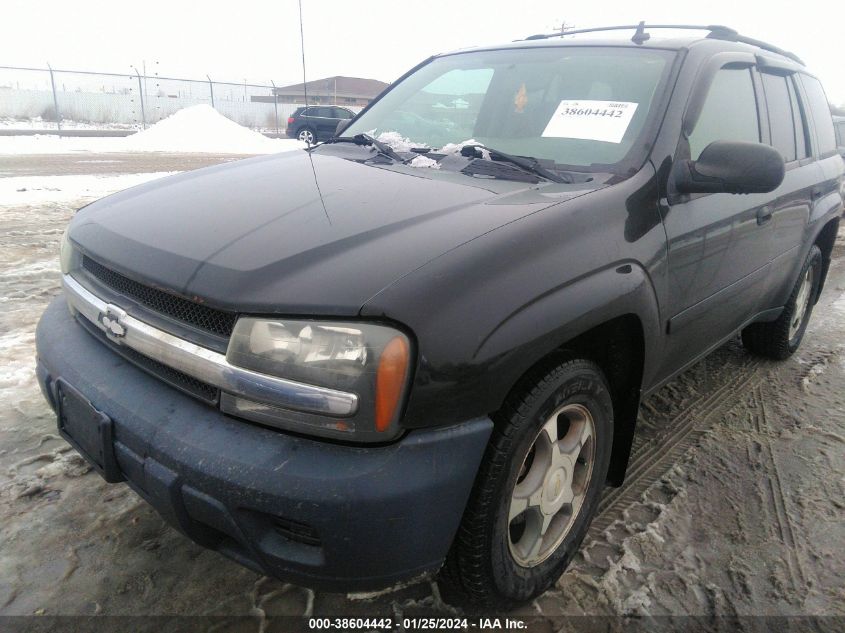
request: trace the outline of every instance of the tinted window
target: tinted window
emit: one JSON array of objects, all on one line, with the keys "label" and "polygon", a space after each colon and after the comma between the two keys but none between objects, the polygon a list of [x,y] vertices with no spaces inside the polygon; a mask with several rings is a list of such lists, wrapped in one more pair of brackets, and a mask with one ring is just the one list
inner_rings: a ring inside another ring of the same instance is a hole
[{"label": "tinted window", "polygon": [[819,155],[823,155],[836,152],[836,144],[831,113],[825,93],[819,81],[806,75],[802,75],[801,79],[807,95],[809,108],[815,127]]},{"label": "tinted window", "polygon": [[772,146],[779,151],[787,162],[796,160],[797,155],[793,112],[786,77],[763,73],[762,78],[768,111]]},{"label": "tinted window", "polygon": [[700,155],[702,150],[713,141],[720,140],[760,142],[760,136],[756,100],[750,71],[746,69],[723,69],[718,71],[712,83],[695,128],[689,138],[691,159],[696,160]]},{"label": "tinted window", "polygon": [[342,108],[333,108],[333,117],[341,119],[350,119],[353,115],[348,111]]},{"label": "tinted window", "polygon": [[807,141],[809,128],[806,122],[806,110],[799,101],[796,90],[793,77],[787,81],[794,120],[794,127],[796,135],[796,147],[798,159],[802,159],[808,157],[811,153],[809,145]]}]

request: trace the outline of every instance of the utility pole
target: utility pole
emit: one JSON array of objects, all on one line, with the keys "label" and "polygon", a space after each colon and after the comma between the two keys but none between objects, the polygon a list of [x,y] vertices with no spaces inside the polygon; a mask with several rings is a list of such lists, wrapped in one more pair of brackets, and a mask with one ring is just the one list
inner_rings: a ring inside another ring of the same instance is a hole
[{"label": "utility pole", "polygon": [[566,32],[574,29],[574,26],[567,24],[565,20],[563,20],[559,27],[554,27],[554,30],[558,31],[562,37]]},{"label": "utility pole", "polygon": [[52,92],[53,98],[55,115],[56,119],[58,134],[60,138],[62,137],[61,122],[62,117],[59,109],[54,78],[54,74],[53,70],[49,62],[47,64],[49,71]]},{"label": "utility pole", "polygon": [[136,67],[133,67],[136,73],[138,83],[139,95],[139,100],[141,112],[142,120],[142,127],[145,131],[146,127],[146,120],[144,98],[144,91],[142,85],[142,79]]},{"label": "utility pole", "polygon": [[273,87],[274,103],[274,117],[276,132],[278,136],[279,130],[278,107],[278,93],[274,81],[271,79],[270,81]]}]

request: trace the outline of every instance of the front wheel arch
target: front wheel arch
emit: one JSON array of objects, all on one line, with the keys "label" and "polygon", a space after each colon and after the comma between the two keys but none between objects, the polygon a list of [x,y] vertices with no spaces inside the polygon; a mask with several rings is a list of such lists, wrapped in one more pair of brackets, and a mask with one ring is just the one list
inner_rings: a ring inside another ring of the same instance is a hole
[{"label": "front wheel arch", "polygon": [[637,315],[629,313],[597,325],[562,344],[534,363],[512,386],[509,395],[523,388],[526,378],[573,358],[582,358],[596,363],[607,378],[614,410],[614,436],[610,465],[607,476],[607,485],[619,486],[623,483],[630,455],[639,408],[645,356],[645,341],[642,323]]}]

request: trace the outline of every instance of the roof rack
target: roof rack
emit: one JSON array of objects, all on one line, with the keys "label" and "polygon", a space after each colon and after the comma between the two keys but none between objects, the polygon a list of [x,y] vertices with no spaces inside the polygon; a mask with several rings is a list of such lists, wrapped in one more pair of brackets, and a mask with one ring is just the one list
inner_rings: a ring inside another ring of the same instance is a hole
[{"label": "roof rack", "polygon": [[634,30],[635,32],[631,39],[635,44],[641,44],[651,38],[645,30],[663,29],[708,31],[707,38],[749,44],[774,53],[782,55],[802,65],[805,63],[795,54],[763,41],[740,35],[735,29],[721,25],[655,24],[647,24],[642,20],[639,24],[631,25],[608,26],[569,30],[544,34],[537,34],[529,36],[524,40],[535,40],[587,33],[623,30]]}]

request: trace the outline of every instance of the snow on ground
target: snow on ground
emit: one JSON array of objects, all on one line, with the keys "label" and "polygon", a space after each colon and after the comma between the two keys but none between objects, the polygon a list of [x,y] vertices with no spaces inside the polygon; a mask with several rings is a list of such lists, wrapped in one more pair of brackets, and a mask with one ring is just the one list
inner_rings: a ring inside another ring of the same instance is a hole
[{"label": "snow on ground", "polygon": [[271,139],[238,124],[220,114],[208,105],[196,105],[179,111],[145,130],[127,137],[76,137],[62,138],[51,135],[17,136],[0,137],[0,154],[53,154],[83,152],[194,152],[204,153],[265,154],[289,151],[305,147],[305,143],[292,139]]},{"label": "snow on ground", "polygon": [[150,173],[110,175],[106,176],[86,175],[31,176],[0,178],[0,207],[52,203],[61,203],[79,200],[96,199],[124,189],[172,174],[177,172],[156,172]]}]

